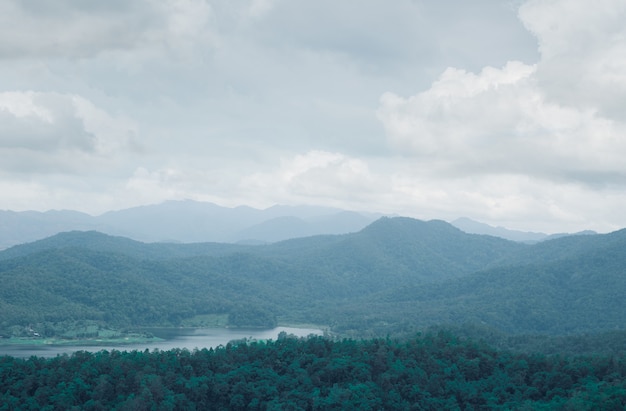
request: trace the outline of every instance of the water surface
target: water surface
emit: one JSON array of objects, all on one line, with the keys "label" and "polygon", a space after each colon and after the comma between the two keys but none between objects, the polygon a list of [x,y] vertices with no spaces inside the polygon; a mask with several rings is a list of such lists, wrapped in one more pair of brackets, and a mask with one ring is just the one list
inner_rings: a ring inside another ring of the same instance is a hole
[{"label": "water surface", "polygon": [[279,327],[263,330],[257,329],[204,328],[200,329],[176,328],[151,328],[145,330],[164,340],[152,342],[133,344],[78,345],[56,345],[52,344],[34,345],[0,345],[0,355],[10,355],[16,357],[28,357],[32,356],[47,357],[53,357],[60,354],[82,351],[96,352],[102,350],[117,350],[122,351],[143,350],[147,349],[151,351],[155,349],[166,350],[177,348],[185,348],[189,350],[207,348],[214,348],[220,345],[226,345],[229,341],[250,338],[258,340],[276,339],[281,331],[301,337],[312,335],[321,335],[322,331],[318,329]]}]

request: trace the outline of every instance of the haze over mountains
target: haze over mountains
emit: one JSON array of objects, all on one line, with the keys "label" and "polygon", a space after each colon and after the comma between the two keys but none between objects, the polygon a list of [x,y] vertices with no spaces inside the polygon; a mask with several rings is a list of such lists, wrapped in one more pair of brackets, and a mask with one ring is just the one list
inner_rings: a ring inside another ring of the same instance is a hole
[{"label": "haze over mountains", "polygon": [[[456,227],[468,233],[490,235],[514,241],[529,243],[534,243],[566,236],[571,235],[571,233],[566,233],[548,234],[537,232],[530,232],[508,229],[500,226],[495,227],[469,219],[469,218],[462,217],[450,222]],[[597,233],[589,229],[588,230],[572,234],[581,235],[592,235]]]},{"label": "haze over mountains", "polygon": [[222,314],[238,320],[231,325],[269,326],[278,322],[323,324],[340,333],[359,336],[401,333],[436,324],[476,324],[513,333],[577,333],[623,329],[626,312],[622,297],[626,294],[626,230],[594,236],[570,236],[530,245],[490,236],[465,233],[446,222],[384,217],[355,233],[306,237],[259,246],[217,243],[174,244],[170,243],[145,243],[95,232],[69,232],[0,252],[0,305],[4,325],[61,321],[65,319],[103,321],[116,326],[175,324],[198,315]]},{"label": "haze over mountains", "polygon": [[75,211],[50,211],[44,212],[28,211],[24,212],[0,211],[0,249],[44,238],[60,232],[76,230],[94,230],[113,235],[125,236],[139,241],[154,242],[222,242],[233,243],[240,242],[263,243],[321,234],[338,234],[358,231],[382,215],[378,214],[359,213],[326,207],[300,206],[275,206],[262,210],[244,206],[229,208],[210,203],[186,200],[182,201],[168,201],[160,204],[143,206],[108,212],[98,216],[93,216]]},{"label": "haze over mountains", "polygon": [[[359,231],[380,217],[382,214],[357,212],[325,207],[307,206],[275,206],[262,210],[244,206],[229,208],[210,203],[186,200],[182,201],[169,201],[159,204],[143,206],[109,212],[96,216],[70,210],[41,212],[33,211],[18,212],[12,211],[0,211],[0,249],[27,242],[38,240],[61,232],[77,230],[87,231],[92,230],[146,242],[179,242],[183,243],[210,242],[259,244],[323,234],[341,234]],[[465,218],[459,218],[451,223],[467,233],[485,234],[522,242],[536,242],[555,237],[546,234],[511,230],[500,227],[494,227]]]},{"label": "haze over mountains", "polygon": [[231,208],[191,201],[171,201],[160,204],[109,212],[96,217],[73,211],[25,212],[0,211],[0,244],[8,248],[0,252],[0,309],[5,332],[13,326],[68,321],[98,321],[113,326],[146,325],[176,325],[193,317],[208,315],[229,316],[232,325],[271,326],[278,322],[323,324],[342,334],[359,336],[409,332],[420,327],[441,324],[475,324],[513,333],[576,333],[623,329],[626,310],[620,300],[626,293],[626,280],[622,270],[626,263],[626,231],[594,235],[550,235],[509,230],[462,218],[450,223],[438,220],[422,221],[405,217],[384,217],[330,208],[277,206],[262,210],[244,206]]}]

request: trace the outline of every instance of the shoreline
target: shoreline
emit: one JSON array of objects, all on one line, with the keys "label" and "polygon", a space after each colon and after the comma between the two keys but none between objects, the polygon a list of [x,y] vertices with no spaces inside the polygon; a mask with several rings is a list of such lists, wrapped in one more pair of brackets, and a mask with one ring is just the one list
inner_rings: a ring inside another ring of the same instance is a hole
[{"label": "shoreline", "polygon": [[164,339],[157,337],[135,336],[125,336],[127,337],[111,338],[100,338],[78,339],[44,338],[30,338],[26,337],[20,338],[4,338],[0,339],[0,346],[9,346],[13,345],[26,346],[82,346],[115,345],[138,344],[166,341]]},{"label": "shoreline", "polygon": [[202,327],[196,327],[182,326],[176,327],[168,326],[136,327],[135,330],[140,332],[132,332],[115,337],[108,338],[104,337],[69,339],[65,338],[21,337],[0,338],[0,346],[22,346],[26,347],[31,346],[64,346],[68,347],[75,346],[96,346],[117,345],[121,346],[141,344],[166,342],[169,338],[164,338],[153,335],[148,336],[143,330],[147,331],[151,334],[150,330],[191,330],[189,331],[217,329],[221,330],[242,331],[248,330],[253,331],[268,331],[281,328],[289,328],[318,330],[324,333],[325,327],[315,326],[311,324],[281,324],[275,327],[269,328],[235,327],[224,326]]}]

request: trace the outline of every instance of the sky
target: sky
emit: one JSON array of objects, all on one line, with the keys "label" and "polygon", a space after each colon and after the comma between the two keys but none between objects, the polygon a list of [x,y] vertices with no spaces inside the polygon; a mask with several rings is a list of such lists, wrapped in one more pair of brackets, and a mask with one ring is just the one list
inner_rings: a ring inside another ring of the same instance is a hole
[{"label": "sky", "polygon": [[603,233],[626,227],[626,4],[621,0],[473,0],[332,0],[2,0],[0,10],[0,210],[29,210],[72,209],[92,214],[170,200],[192,199],[227,206],[318,205],[450,221],[462,216],[509,228],[552,233],[592,229]]}]

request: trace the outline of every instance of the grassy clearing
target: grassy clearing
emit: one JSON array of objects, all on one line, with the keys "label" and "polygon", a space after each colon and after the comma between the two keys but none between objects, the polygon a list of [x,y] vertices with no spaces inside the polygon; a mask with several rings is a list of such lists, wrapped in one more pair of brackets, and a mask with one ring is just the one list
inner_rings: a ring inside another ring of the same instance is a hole
[{"label": "grassy clearing", "polygon": [[149,343],[163,341],[163,339],[157,337],[140,334],[129,334],[122,336],[118,336],[110,338],[103,337],[91,338],[78,338],[74,339],[58,338],[36,338],[22,337],[0,338],[0,345],[30,345],[34,346],[41,345],[64,345],[71,346],[100,345],[118,345]]}]

